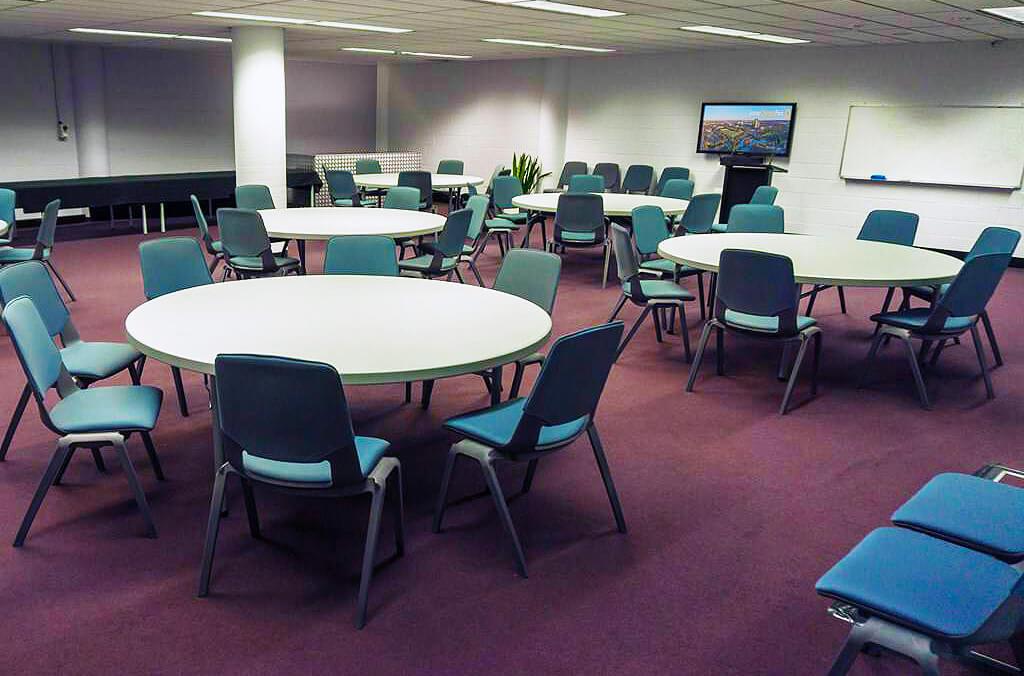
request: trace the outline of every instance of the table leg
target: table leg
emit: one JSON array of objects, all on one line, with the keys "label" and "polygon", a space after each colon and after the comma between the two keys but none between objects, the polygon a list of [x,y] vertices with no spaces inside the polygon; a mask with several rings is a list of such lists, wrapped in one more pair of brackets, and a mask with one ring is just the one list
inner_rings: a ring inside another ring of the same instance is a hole
[{"label": "table leg", "polygon": [[146,206],[145,204],[141,204],[141,212],[142,230],[143,234],[148,234],[148,226]]},{"label": "table leg", "polygon": [[161,233],[166,232],[166,228],[165,207],[164,203],[161,202],[159,205],[160,213],[160,221]]},{"label": "table leg", "polygon": [[503,367],[500,365],[492,369],[491,374],[491,389],[490,393],[491,397],[491,405],[494,406],[499,404],[501,399],[502,381],[502,371]]},{"label": "table leg", "polygon": [[296,241],[301,271],[302,269],[303,274],[306,274],[306,241],[303,239],[297,239]]}]

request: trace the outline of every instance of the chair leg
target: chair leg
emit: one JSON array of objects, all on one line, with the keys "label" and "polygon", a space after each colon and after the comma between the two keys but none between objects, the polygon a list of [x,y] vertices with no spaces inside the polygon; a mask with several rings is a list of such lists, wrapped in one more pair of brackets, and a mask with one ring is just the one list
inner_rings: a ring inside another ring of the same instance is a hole
[{"label": "chair leg", "polygon": [[685,307],[685,303],[680,303],[679,308],[679,319],[680,331],[682,336],[684,352],[685,362],[690,363],[692,359],[690,340],[687,323]]},{"label": "chair leg", "polygon": [[59,444],[39,484],[14,540],[13,547],[19,547],[23,545],[33,521],[50,487],[54,482],[59,472],[73,451],[70,445]]},{"label": "chair leg", "polygon": [[369,587],[371,582],[374,568],[374,562],[379,534],[383,504],[386,492],[385,486],[380,486],[374,490],[372,498],[366,540],[364,550],[355,624],[357,629],[362,629],[366,623]]},{"label": "chair leg", "polygon": [[716,327],[716,373],[720,376],[725,376],[725,351],[724,330],[720,327]]},{"label": "chair leg", "polygon": [[503,493],[492,463],[487,461],[480,461],[480,465],[503,526],[512,542],[516,559],[518,571],[523,578],[528,578],[527,568],[524,554],[518,537]]},{"label": "chair leg", "polygon": [[850,670],[860,654],[865,645],[866,635],[855,625],[848,636],[842,648],[833,663],[828,673],[828,676],[845,676]]},{"label": "chair leg", "polygon": [[697,274],[698,294],[698,298],[700,306],[701,318],[702,322],[706,320],[707,309],[705,305],[705,297],[703,273],[703,272]]},{"label": "chair leg", "polygon": [[521,493],[526,494],[531,490],[537,467],[539,460],[536,457],[528,462],[528,465],[522,486]]},{"label": "chair leg", "polygon": [[780,407],[780,415],[786,415],[795,385],[806,350],[808,342],[804,337],[801,341],[794,363],[791,369],[787,386],[782,403]]},{"label": "chair leg", "polygon": [[604,258],[603,275],[602,288],[606,288],[609,274],[610,260],[612,253],[612,248],[605,241],[604,248]]},{"label": "chair leg", "polygon": [[1002,366],[1004,362],[1001,353],[987,310],[983,310],[980,315],[989,344],[992,351],[996,367]]},{"label": "chair leg", "polygon": [[856,387],[859,389],[863,388],[868,375],[874,364],[879,349],[886,335],[879,333],[880,324],[877,324],[874,336],[867,356],[864,363],[861,368]]},{"label": "chair leg", "polygon": [[638,318],[634,323],[627,335],[618,348],[616,355],[616,359],[620,356],[622,352],[631,340],[644,320],[651,311],[651,306],[646,306]]},{"label": "chair leg", "polygon": [[937,364],[938,361],[941,354],[944,349],[947,342],[946,340],[940,340],[932,351],[931,357],[929,361],[929,368],[934,368]]},{"label": "chair leg", "polygon": [[26,407],[31,396],[31,387],[26,383],[19,398],[4,436],[2,444],[0,447],[0,461],[4,460],[11,444],[16,430],[24,413]]},{"label": "chair leg", "polygon": [[822,347],[823,332],[819,332],[814,335],[814,347],[812,367],[811,390],[811,395],[816,397],[818,388],[818,378],[820,363]]},{"label": "chair leg", "polygon": [[130,363],[128,366],[128,370],[131,381],[133,385],[141,385],[141,377],[138,371],[137,363]]},{"label": "chair leg", "polygon": [[842,286],[838,286],[837,289],[839,297],[841,312],[843,314],[847,314],[846,302],[844,289]]},{"label": "chair leg", "polygon": [[202,560],[197,596],[204,597],[208,595],[213,561],[221,517],[221,507],[224,497],[226,478],[229,465],[225,463],[218,470],[215,477]]},{"label": "chair leg", "polygon": [[813,309],[820,287],[819,285],[815,285],[812,290],[810,296],[806,310],[806,315],[811,316],[813,311]]},{"label": "chair leg", "polygon": [[618,300],[608,320],[606,321],[610,322],[614,321],[618,314],[621,310],[627,300],[627,296],[623,293]]},{"label": "chair leg", "polygon": [[171,371],[174,383],[180,412],[183,417],[189,417],[188,406],[184,390],[180,369],[177,367],[171,366]]},{"label": "chair leg", "polygon": [[[889,287],[887,291],[883,304],[881,311],[881,313],[889,312],[888,311],[895,291],[895,287]],[[876,334],[880,331],[881,325],[880,323],[876,323],[876,326],[874,330],[874,334]]]},{"label": "chair leg", "polygon": [[471,258],[468,262],[468,266],[473,274],[478,283],[479,286],[483,287],[484,285],[480,272],[475,262]]},{"label": "chair leg", "polygon": [[909,338],[903,338],[902,341],[904,343],[910,364],[912,373],[917,391],[923,408],[927,410],[931,410],[931,406],[916,354]]},{"label": "chair leg", "polygon": [[140,433],[148,458],[154,471],[156,478],[161,481],[165,481],[165,476],[158,456],[155,449],[150,433],[144,431]]},{"label": "chair leg", "polygon": [[696,378],[699,372],[701,364],[703,360],[706,348],[713,326],[710,322],[705,324],[699,341],[695,357],[691,365],[689,377],[685,389],[688,392],[692,392]]},{"label": "chair leg", "polygon": [[453,269],[453,271],[460,284],[465,284],[465,281],[462,275],[457,266]]},{"label": "chair leg", "polygon": [[54,265],[50,259],[46,259],[44,262],[50,269],[61,285],[62,286],[72,302],[76,301],[75,295],[66,281]]},{"label": "chair leg", "polygon": [[514,399],[518,397],[525,369],[524,363],[517,361],[514,367],[514,372],[510,390],[509,399]]},{"label": "chair leg", "polygon": [[142,516],[146,526],[147,537],[157,538],[157,531],[148,504],[146,497],[127,451],[126,444],[122,438],[113,442],[115,449]]},{"label": "chair leg", "polygon": [[239,475],[242,489],[248,524],[251,537],[255,539],[261,539],[261,534],[257,504],[255,498],[252,482],[245,478]]},{"label": "chair leg", "polygon": [[983,346],[982,346],[979,332],[977,326],[977,322],[971,326],[971,333],[980,368],[984,381],[988,399],[994,399],[995,395],[991,378],[986,363]]},{"label": "chair leg", "polygon": [[709,288],[707,298],[707,310],[709,314],[713,312],[717,291],[717,273],[710,273],[710,277]]},{"label": "chair leg", "polygon": [[99,449],[97,448],[91,448],[91,454],[98,471],[103,474],[108,473],[105,463]]},{"label": "chair leg", "polygon": [[405,384],[405,400],[404,400],[406,404],[410,403],[412,398],[412,381],[406,381]]},{"label": "chair leg", "polygon": [[459,455],[453,445],[449,451],[442,477],[441,485],[435,507],[432,530],[435,534],[441,532],[443,518],[447,505],[447,496],[449,491],[451,478],[453,474],[454,468]]},{"label": "chair leg", "polygon": [[653,324],[655,332],[656,340],[659,344],[663,342],[662,330],[661,328],[663,308],[657,307],[652,312]]},{"label": "chair leg", "polygon": [[588,435],[611,506],[616,523],[617,529],[620,533],[626,533],[627,529],[621,506],[606,458],[601,440],[595,425],[592,421],[587,429]]},{"label": "chair leg", "polygon": [[428,409],[431,401],[432,393],[435,381],[433,380],[426,380],[422,383],[421,406],[424,410]]},{"label": "chair leg", "polygon": [[58,471],[53,481],[53,485],[60,485],[63,477],[68,467],[76,449],[72,447],[72,450],[68,453]]},{"label": "chair leg", "polygon": [[394,527],[396,554],[399,557],[404,556],[405,550],[404,502],[404,485],[401,464],[397,463],[392,471],[394,476],[394,485],[392,489],[393,518],[395,522]]}]

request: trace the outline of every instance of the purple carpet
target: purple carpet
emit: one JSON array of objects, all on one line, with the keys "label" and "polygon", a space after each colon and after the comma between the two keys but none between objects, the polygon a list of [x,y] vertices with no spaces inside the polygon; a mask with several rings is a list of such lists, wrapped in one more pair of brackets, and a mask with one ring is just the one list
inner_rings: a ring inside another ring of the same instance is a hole
[{"label": "purple carpet", "polygon": [[[257,491],[265,540],[250,539],[235,483],[232,515],[223,522],[209,599],[194,598],[212,480],[210,418],[200,377],[185,373],[191,416],[179,416],[168,367],[150,360],[143,381],[163,388],[166,402],[154,438],[169,481],[156,482],[137,438],[129,444],[159,528],[159,539],[149,540],[114,455],[106,451],[111,475],[99,475],[87,452],[76,455],[62,486],[52,489],[22,550],[9,545],[52,452],[54,439],[30,407],[0,473],[0,648],[6,673],[160,673],[817,674],[826,671],[848,628],[829,616],[813,585],[825,570],[932,475],[946,470],[971,472],[988,461],[1018,463],[1024,430],[1024,316],[1020,311],[1024,272],[1010,269],[989,308],[1007,364],[992,373],[998,399],[987,402],[970,342],[948,349],[929,380],[935,411],[920,410],[903,354],[894,344],[884,352],[870,387],[854,389],[883,291],[847,289],[849,315],[840,315],[835,290],[819,296],[816,313],[825,331],[820,395],[807,403],[807,379],[799,383],[790,415],[776,415],[784,386],[775,380],[776,347],[728,337],[726,377],[715,377],[712,351],[692,395],[682,391],[688,371],[677,335],[657,345],[651,325],[641,330],[613,370],[597,418],[630,531],[619,535],[586,440],[540,463],[532,492],[510,505],[531,569],[528,581],[515,575],[512,554],[489,499],[452,507],[441,535],[430,533],[430,519],[450,436],[440,428],[444,418],[486,404],[487,394],[476,376],[438,382],[430,411],[404,404],[401,385],[348,389],[357,433],[388,438],[406,470],[407,556],[384,564],[373,581],[367,629],[352,628],[368,500],[300,500]],[[143,298],[134,235],[57,243],[54,258],[80,298],[70,309],[86,339],[123,340],[123,319]],[[619,291],[600,287],[600,252],[567,253],[555,314],[555,336],[604,321]],[[6,423],[24,381],[9,340],[0,340],[0,426]],[[889,656],[861,658],[854,674],[910,674],[913,665]],[[476,493],[484,487],[478,469],[465,462],[457,470],[452,496]],[[499,467],[507,494],[517,493],[524,466]],[[378,555],[384,561],[393,553],[391,522],[386,516]],[[489,284],[498,263],[495,246],[481,260]],[[689,322],[695,347],[700,317],[691,304]],[[311,269],[319,271],[323,246],[311,246]],[[300,328],[308,317],[288,317]],[[267,308],[280,318],[288,309]]]}]

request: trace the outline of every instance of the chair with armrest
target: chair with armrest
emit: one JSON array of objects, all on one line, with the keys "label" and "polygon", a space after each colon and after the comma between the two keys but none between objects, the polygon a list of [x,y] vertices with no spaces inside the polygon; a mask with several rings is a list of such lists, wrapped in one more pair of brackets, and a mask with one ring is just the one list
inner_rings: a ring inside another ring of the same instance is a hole
[{"label": "chair with armrest", "polygon": [[74,302],[76,298],[71,288],[52,262],[51,256],[54,246],[55,235],[57,220],[61,202],[57,199],[50,202],[45,206],[37,233],[35,246],[31,248],[23,247],[0,247],[0,269],[15,264],[31,260],[37,260],[46,266],[67,294],[70,301]]},{"label": "chair with armrest", "polygon": [[214,239],[210,232],[209,227],[201,206],[197,197],[193,194],[190,198],[194,213],[206,253],[213,257],[208,267],[211,276],[218,266],[224,259],[223,246],[221,241]]},{"label": "chair with armrest", "polygon": [[659,278],[669,278],[676,283],[683,277],[696,276],[698,285],[698,295],[702,321],[706,316],[704,294],[703,270],[677,264],[672,261],[658,257],[658,248],[662,241],[673,236],[666,225],[666,218],[662,209],[653,205],[645,205],[632,209],[631,218],[636,247],[636,252],[639,256],[639,272],[654,275]]},{"label": "chair with armrest", "polygon": [[366,623],[369,591],[389,479],[394,481],[391,489],[397,557],[404,554],[404,538],[401,467],[399,459],[385,456],[391,445],[386,440],[355,435],[340,374],[328,364],[270,356],[226,354],[215,357],[217,420],[222,435],[225,459],[215,477],[197,596],[208,596],[227,476],[235,475],[241,481],[251,537],[261,538],[254,487],[302,497],[339,498],[369,494],[371,498],[369,524],[364,549],[355,623],[360,630]]},{"label": "chair with armrest", "polygon": [[376,200],[364,199],[356,184],[352,172],[344,170],[328,170],[324,172],[330,195],[332,205],[342,207],[353,207],[370,206],[376,203]]},{"label": "chair with armrest", "polygon": [[[235,190],[235,196],[236,208],[252,210],[268,210],[276,208],[271,191],[268,186],[260,184],[238,185]],[[275,255],[287,256],[289,240],[276,238],[271,240],[272,244],[280,247],[279,251],[274,251]]]},{"label": "chair with armrest", "polygon": [[426,171],[403,171],[398,173],[397,186],[404,187],[412,187],[419,190],[419,196],[418,209],[422,211],[434,212],[433,201],[433,189],[431,173]]},{"label": "chair with armrest", "polygon": [[297,258],[272,254],[271,243],[261,216],[257,210],[222,208],[217,210],[217,217],[226,263],[224,278],[231,270],[238,279],[244,279],[290,273],[301,274],[301,265]]},{"label": "chair with armrest", "polygon": [[425,242],[419,245],[420,255],[399,261],[399,267],[401,271],[415,274],[428,279],[444,276],[450,279],[453,273],[460,283],[465,283],[458,266],[474,211],[470,209],[460,209],[448,214],[443,230],[439,233],[436,242]]},{"label": "chair with armrest", "polygon": [[552,253],[557,253],[559,248],[564,252],[570,248],[581,248],[601,246],[604,254],[603,287],[607,283],[611,252],[607,236],[607,223],[604,215],[603,200],[600,195],[587,193],[581,194],[566,193],[559,196],[555,216],[553,238],[549,248]]},{"label": "chair with armrest", "polygon": [[585,433],[589,438],[619,532],[626,533],[626,524],[594,419],[594,415],[613,363],[623,328],[621,321],[586,329],[561,337],[553,344],[539,376],[528,397],[509,400],[492,407],[450,418],[444,424],[445,428],[463,438],[451,447],[445,467],[434,516],[433,532],[441,532],[450,484],[457,459],[463,457],[475,460],[479,464],[505,530],[512,542],[519,574],[525,578],[528,573],[524,554],[495,471],[498,462],[528,462],[523,492],[530,491],[539,460],[570,445]]}]

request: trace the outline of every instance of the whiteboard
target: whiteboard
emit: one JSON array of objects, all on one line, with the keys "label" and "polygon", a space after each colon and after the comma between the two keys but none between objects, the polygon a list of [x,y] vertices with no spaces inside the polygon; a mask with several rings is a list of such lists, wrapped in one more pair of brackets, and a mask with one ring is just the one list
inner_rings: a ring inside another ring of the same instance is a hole
[{"label": "whiteboard", "polygon": [[1024,171],[1024,107],[938,106],[854,106],[850,107],[848,125],[840,173],[843,179],[870,180],[877,175],[884,176],[886,181],[1012,189],[1020,188]]}]

